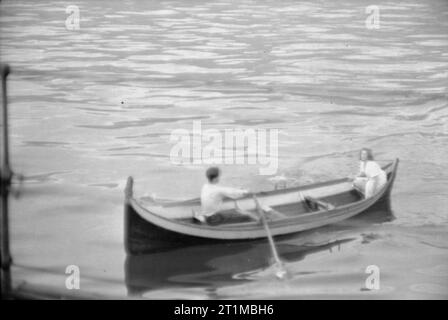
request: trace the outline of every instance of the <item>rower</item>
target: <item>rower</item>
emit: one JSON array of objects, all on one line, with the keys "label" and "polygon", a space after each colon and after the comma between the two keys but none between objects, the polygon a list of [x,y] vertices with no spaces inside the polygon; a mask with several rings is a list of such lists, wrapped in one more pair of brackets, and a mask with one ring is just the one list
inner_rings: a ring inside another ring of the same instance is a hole
[{"label": "rower", "polygon": [[[218,167],[210,167],[206,172],[207,182],[203,186],[201,192],[201,213],[194,212],[194,218],[203,223],[207,222],[211,223],[214,220],[225,220],[225,214],[218,212],[222,210],[222,204],[225,198],[236,199],[246,196],[249,192],[248,190],[222,186],[219,183],[221,172]],[[243,210],[235,210],[237,213],[248,216],[253,219],[258,221],[258,217],[254,214]]]}]

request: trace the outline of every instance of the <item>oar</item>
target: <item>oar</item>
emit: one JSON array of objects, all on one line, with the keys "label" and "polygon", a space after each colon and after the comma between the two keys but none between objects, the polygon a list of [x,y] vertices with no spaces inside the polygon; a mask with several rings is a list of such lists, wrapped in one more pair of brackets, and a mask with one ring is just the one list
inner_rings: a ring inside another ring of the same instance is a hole
[{"label": "oar", "polygon": [[280,259],[271,233],[262,208],[255,194],[252,195],[256,205],[256,209],[259,215],[266,232],[274,259],[276,264],[278,268],[276,275],[278,278],[282,279],[287,273],[286,269],[284,267],[283,263]]}]

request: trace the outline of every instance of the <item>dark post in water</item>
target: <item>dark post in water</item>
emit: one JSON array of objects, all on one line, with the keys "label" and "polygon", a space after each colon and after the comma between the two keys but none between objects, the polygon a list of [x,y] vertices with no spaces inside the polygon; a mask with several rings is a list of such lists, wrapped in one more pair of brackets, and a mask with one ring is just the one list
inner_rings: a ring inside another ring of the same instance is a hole
[{"label": "dark post in water", "polygon": [[12,174],[9,164],[8,128],[7,102],[6,79],[10,70],[8,65],[2,65],[1,68],[2,96],[2,105],[3,109],[2,116],[2,142],[3,148],[2,153],[3,155],[0,170],[0,185],[1,207],[0,225],[1,231],[0,264],[1,262],[1,291],[2,297],[7,297],[11,290],[11,277],[10,272],[11,258],[9,248],[9,236],[8,213],[8,202],[9,190],[11,182]]}]

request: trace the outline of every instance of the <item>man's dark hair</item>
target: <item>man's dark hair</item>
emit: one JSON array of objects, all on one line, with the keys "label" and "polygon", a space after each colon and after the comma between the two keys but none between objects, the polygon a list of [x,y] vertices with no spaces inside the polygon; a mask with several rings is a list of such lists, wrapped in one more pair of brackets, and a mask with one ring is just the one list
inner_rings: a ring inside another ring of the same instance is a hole
[{"label": "man's dark hair", "polygon": [[217,167],[209,167],[206,172],[206,176],[209,182],[211,182],[220,175],[220,169]]}]

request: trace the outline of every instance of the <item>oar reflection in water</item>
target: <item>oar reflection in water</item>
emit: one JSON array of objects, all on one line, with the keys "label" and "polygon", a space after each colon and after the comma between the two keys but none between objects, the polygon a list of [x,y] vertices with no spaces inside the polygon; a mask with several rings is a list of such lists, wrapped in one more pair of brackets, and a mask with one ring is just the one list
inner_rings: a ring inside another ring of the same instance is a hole
[{"label": "oar reflection in water", "polygon": [[[221,287],[243,282],[252,281],[253,274],[271,268],[271,261],[265,238],[254,242],[246,242],[223,244],[200,245],[178,248],[167,251],[135,256],[130,255],[126,257],[125,266],[125,278],[129,296],[141,296],[152,290],[168,290],[178,288],[204,288],[204,290]],[[354,240],[356,238],[349,238],[333,241],[329,240],[331,235],[319,244],[295,245],[295,238],[289,237],[283,237],[276,242],[278,253],[287,263],[293,263],[303,260],[307,255],[335,248],[344,243]],[[313,235],[305,233],[306,238]]]}]

